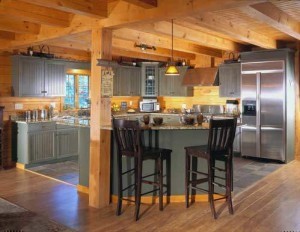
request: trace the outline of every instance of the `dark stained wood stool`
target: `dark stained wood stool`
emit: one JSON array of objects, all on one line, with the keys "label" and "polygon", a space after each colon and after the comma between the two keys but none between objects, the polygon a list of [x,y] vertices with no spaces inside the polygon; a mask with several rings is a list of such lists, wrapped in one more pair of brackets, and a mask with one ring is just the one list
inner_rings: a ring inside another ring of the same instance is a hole
[{"label": "dark stained wood stool", "polygon": [[[208,192],[210,205],[213,217],[217,219],[218,215],[217,215],[214,202],[217,200],[225,199],[230,213],[233,214],[233,210],[231,193],[232,187],[232,174],[233,172],[232,161],[233,143],[235,135],[237,120],[236,119],[211,119],[209,125],[209,136],[207,145],[185,147],[186,153],[185,189],[186,201],[186,206],[188,209],[189,205],[190,189],[192,189],[194,195],[196,190]],[[207,160],[208,169],[208,173],[201,172],[197,170],[198,157]],[[217,193],[215,191],[214,186],[217,186],[225,190],[225,194]],[[224,162],[225,169],[216,167],[216,161],[220,161]],[[208,182],[208,189],[196,186],[206,182]],[[225,177],[215,175],[215,170],[221,173],[225,173]],[[223,196],[220,198],[214,199],[214,193]],[[221,180],[225,181],[225,184],[219,182]],[[201,174],[201,178],[197,177]]]},{"label": "dark stained wood stool", "polygon": [[[167,190],[167,196],[170,197],[170,189],[171,155],[172,150],[166,149],[148,147],[144,146],[143,133],[138,121],[119,119],[113,119],[114,136],[117,143],[117,154],[118,176],[118,194],[117,215],[121,214],[123,200],[131,201],[135,202],[135,220],[139,220],[139,215],[141,200],[141,196],[151,193],[159,192],[159,209],[163,211],[163,200],[164,186]],[[156,171],[152,174],[142,176],[143,164],[144,160],[154,160],[156,165]],[[134,167],[123,172],[122,156],[134,158]],[[123,185],[123,176],[133,174],[135,179],[134,183],[125,187]],[[123,192],[131,188],[135,189],[135,199],[132,200],[123,196]],[[141,193],[142,183],[152,185],[154,186],[153,190]],[[166,184],[163,183],[163,161],[166,160]],[[149,177],[154,177],[154,180],[148,180]]]}]

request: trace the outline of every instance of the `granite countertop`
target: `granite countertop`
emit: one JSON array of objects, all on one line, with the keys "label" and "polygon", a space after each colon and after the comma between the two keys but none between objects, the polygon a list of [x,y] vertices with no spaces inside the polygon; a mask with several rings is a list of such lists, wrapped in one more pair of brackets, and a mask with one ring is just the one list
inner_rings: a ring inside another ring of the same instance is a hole
[{"label": "granite countertop", "polygon": [[47,123],[52,122],[57,124],[66,125],[75,126],[86,127],[90,127],[89,123],[89,119],[77,118],[61,119],[63,118],[53,118],[55,119],[39,120],[36,121],[32,120],[19,119],[13,120],[17,123],[26,123],[30,124],[43,123]]}]

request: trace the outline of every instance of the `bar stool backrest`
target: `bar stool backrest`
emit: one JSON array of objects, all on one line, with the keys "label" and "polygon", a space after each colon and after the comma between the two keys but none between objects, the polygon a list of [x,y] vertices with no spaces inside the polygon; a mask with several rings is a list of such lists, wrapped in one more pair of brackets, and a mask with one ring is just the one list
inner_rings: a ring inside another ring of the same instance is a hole
[{"label": "bar stool backrest", "polygon": [[129,120],[121,119],[113,119],[114,136],[116,140],[118,149],[118,154],[122,156],[122,155],[126,156],[137,157],[142,153],[141,134],[141,129],[138,121]]},{"label": "bar stool backrest", "polygon": [[235,135],[237,121],[235,117],[234,119],[211,119],[210,122],[209,128],[208,149],[207,153],[208,152],[215,156],[224,155],[231,155],[232,151],[233,143]]}]

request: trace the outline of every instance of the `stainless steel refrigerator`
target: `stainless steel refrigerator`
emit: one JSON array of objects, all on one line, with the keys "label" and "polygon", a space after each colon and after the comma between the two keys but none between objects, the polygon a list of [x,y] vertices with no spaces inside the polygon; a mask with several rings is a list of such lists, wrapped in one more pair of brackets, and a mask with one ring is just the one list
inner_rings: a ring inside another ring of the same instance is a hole
[{"label": "stainless steel refrigerator", "polygon": [[[288,113],[294,114],[294,100],[295,96],[290,93],[294,93],[294,86],[293,77],[287,77],[287,59],[264,60],[256,61],[253,60],[249,61],[242,61],[241,68],[241,92],[242,114],[241,141],[241,152],[242,156],[247,156],[265,158],[287,162],[293,159],[293,148],[287,146],[287,144],[291,145],[291,140],[294,141],[294,132],[293,127],[294,123],[294,117],[289,116]],[[290,122],[286,119],[293,120]],[[293,105],[291,106],[289,100]],[[286,124],[291,123],[291,125]]]}]

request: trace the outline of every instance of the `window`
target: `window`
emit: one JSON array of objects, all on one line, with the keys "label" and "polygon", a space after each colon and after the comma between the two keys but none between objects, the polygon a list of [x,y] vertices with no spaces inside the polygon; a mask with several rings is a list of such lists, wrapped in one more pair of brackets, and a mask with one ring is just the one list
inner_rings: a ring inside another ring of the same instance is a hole
[{"label": "window", "polygon": [[74,71],[69,71],[66,75],[66,96],[64,99],[64,108],[66,109],[79,108],[88,108],[90,107],[89,100],[89,76],[90,75],[79,72],[81,73],[74,73]]}]

